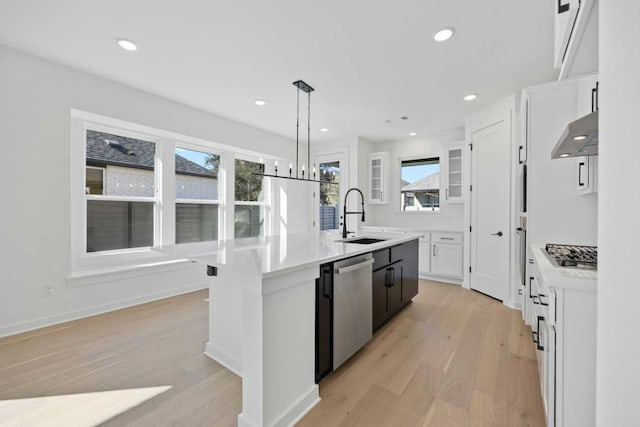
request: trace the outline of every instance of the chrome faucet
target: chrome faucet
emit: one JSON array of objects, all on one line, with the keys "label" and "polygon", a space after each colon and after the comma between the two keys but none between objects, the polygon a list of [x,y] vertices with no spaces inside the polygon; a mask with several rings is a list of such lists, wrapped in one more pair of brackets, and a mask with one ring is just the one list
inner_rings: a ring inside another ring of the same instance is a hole
[{"label": "chrome faucet", "polygon": [[[361,190],[355,187],[348,189],[345,195],[343,209],[343,223],[342,238],[347,238],[348,233],[351,233],[347,229],[347,215],[354,214],[362,214],[361,222],[365,222],[364,198],[364,196]],[[355,190],[360,194],[361,198],[361,211],[347,211],[347,200],[350,192]]]}]

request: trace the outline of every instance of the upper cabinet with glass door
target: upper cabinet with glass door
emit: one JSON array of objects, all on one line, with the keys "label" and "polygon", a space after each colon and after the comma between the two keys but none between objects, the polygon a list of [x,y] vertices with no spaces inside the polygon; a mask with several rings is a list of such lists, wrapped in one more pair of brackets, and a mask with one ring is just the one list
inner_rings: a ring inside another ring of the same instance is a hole
[{"label": "upper cabinet with glass door", "polygon": [[462,171],[463,173],[462,161],[463,149],[461,145],[460,146],[450,147],[447,151],[447,186],[445,189],[445,198],[448,203],[463,203],[464,200],[463,195],[463,190]]},{"label": "upper cabinet with glass door", "polygon": [[376,204],[384,204],[388,203],[387,190],[386,186],[387,175],[386,170],[387,166],[388,153],[383,152],[369,154],[369,178],[368,199],[369,203]]}]

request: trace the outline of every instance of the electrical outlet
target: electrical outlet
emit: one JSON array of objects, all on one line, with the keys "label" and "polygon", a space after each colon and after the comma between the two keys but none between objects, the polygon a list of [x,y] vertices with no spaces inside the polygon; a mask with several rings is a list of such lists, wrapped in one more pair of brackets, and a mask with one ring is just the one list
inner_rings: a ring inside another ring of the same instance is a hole
[{"label": "electrical outlet", "polygon": [[55,289],[51,286],[46,286],[42,288],[41,292],[41,296],[46,297],[50,297],[54,295],[55,293]]}]

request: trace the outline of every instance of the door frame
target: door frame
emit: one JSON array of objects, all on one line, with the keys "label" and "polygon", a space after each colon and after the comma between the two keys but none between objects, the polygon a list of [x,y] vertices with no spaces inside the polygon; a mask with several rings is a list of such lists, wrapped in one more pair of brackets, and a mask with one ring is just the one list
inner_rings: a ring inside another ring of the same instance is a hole
[{"label": "door frame", "polygon": [[463,182],[465,206],[464,214],[465,240],[464,260],[463,264],[464,272],[463,287],[471,290],[471,276],[468,268],[474,266],[473,252],[472,250],[474,239],[471,229],[472,207],[471,199],[472,173],[472,163],[471,142],[472,134],[504,120],[510,132],[509,174],[510,178],[509,189],[509,226],[505,233],[508,240],[509,265],[508,267],[509,293],[502,303],[512,308],[519,308],[520,304],[517,297],[518,288],[517,271],[514,267],[517,260],[515,252],[516,242],[516,236],[515,229],[517,225],[518,215],[516,191],[516,176],[518,160],[519,132],[518,134],[519,122],[517,112],[516,94],[513,94],[493,105],[468,117],[465,121],[465,153],[463,157]]},{"label": "door frame", "polygon": [[[316,165],[316,168],[319,172],[319,164],[336,161],[340,162],[340,209],[342,209],[345,194],[349,187],[349,157],[348,148],[334,149],[323,151],[312,152],[312,163]],[[320,233],[319,226],[319,194],[314,194],[311,200],[312,205],[313,219],[312,225],[314,233]],[[333,230],[329,230],[322,233],[331,233],[336,232]],[[340,226],[337,231],[340,232]]]}]

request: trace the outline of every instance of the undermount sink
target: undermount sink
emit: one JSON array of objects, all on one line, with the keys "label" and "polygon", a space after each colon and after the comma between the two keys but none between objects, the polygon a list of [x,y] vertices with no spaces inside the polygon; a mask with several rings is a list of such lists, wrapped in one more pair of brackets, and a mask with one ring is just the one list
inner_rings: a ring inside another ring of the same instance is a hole
[{"label": "undermount sink", "polygon": [[381,242],[386,240],[388,239],[372,238],[362,237],[364,238],[355,238],[338,240],[338,242],[346,243],[361,244],[371,244]]}]

